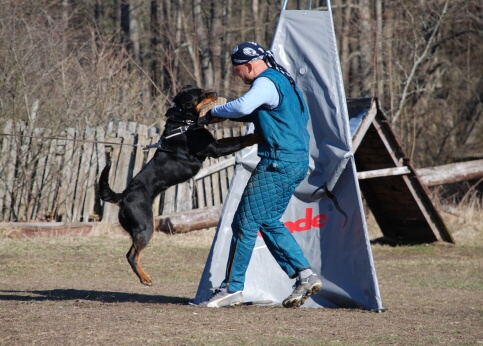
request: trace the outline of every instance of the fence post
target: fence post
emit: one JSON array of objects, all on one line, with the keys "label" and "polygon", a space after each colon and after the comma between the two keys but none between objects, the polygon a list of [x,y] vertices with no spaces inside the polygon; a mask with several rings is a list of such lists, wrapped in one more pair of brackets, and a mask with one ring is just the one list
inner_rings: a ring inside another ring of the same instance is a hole
[{"label": "fence post", "polygon": [[[2,181],[0,192],[1,201],[3,202],[0,206],[2,207],[0,210],[1,215],[0,219],[5,220],[10,220],[10,216],[12,212],[12,199],[15,173],[15,169],[17,156],[17,146],[16,137],[5,137],[2,144],[2,160],[0,169],[4,172],[3,176],[6,177]],[[7,134],[14,134],[14,123],[9,119],[5,125],[4,132]]]},{"label": "fence post", "polygon": [[76,220],[85,222],[89,221],[89,216],[92,214],[95,203],[95,201],[96,167],[97,169],[96,158],[96,150],[94,141],[95,139],[95,128],[87,127],[86,130],[86,143],[84,143],[83,157],[82,157],[80,169],[83,175],[81,181],[84,180],[81,191],[82,193],[79,198],[78,205],[79,211]]}]

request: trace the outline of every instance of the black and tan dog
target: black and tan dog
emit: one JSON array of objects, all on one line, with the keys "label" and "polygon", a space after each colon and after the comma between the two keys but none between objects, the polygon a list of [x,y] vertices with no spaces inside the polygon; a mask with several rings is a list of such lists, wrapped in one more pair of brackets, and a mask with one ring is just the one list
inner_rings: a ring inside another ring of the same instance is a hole
[{"label": "black and tan dog", "polygon": [[216,140],[206,128],[197,125],[201,108],[217,99],[216,93],[208,93],[198,87],[186,86],[174,98],[174,106],[167,111],[167,121],[157,150],[154,156],[145,166],[131,181],[122,193],[116,193],[109,186],[109,174],[111,163],[108,163],[101,174],[99,182],[99,196],[104,201],[118,204],[120,208],[119,213],[119,222],[132,238],[132,245],[126,256],[130,265],[142,284],[151,285],[152,281],[150,275],[145,272],[140,264],[141,255],[153,235],[153,215],[152,206],[156,196],[171,186],[181,183],[195,176],[202,166],[203,161],[208,157],[216,158],[233,153],[243,148],[257,143],[260,137],[256,135],[247,135]]}]

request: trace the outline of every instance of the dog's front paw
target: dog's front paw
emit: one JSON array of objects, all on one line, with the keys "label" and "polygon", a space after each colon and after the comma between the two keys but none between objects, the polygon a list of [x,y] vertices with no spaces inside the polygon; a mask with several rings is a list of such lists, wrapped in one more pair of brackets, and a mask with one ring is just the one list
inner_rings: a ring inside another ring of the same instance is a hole
[{"label": "dog's front paw", "polygon": [[243,144],[245,146],[251,146],[255,144],[259,144],[263,142],[264,140],[263,136],[262,135],[257,133],[258,134],[252,134],[247,136],[247,138]]},{"label": "dog's front paw", "polygon": [[209,110],[204,117],[200,118],[198,121],[198,125],[206,125],[221,122],[227,120],[227,118],[213,116],[211,112],[211,110]]},{"label": "dog's front paw", "polygon": [[208,111],[208,113],[203,117],[198,119],[198,125],[202,126],[204,125],[208,125],[213,118],[210,111]]},{"label": "dog's front paw", "polygon": [[222,122],[229,119],[221,117],[212,117],[210,121],[209,120],[209,124],[212,124]]}]

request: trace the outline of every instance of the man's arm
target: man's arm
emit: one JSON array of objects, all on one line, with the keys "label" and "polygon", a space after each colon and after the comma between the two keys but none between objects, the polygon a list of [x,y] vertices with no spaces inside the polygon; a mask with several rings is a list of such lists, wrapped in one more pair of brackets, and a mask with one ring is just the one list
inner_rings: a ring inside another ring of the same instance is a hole
[{"label": "man's arm", "polygon": [[211,114],[215,117],[224,117],[237,119],[249,115],[259,107],[263,106],[269,109],[272,109],[277,107],[279,103],[279,96],[278,91],[274,83],[269,78],[261,77],[256,79],[248,92],[241,97],[223,105],[217,106],[211,109]]}]

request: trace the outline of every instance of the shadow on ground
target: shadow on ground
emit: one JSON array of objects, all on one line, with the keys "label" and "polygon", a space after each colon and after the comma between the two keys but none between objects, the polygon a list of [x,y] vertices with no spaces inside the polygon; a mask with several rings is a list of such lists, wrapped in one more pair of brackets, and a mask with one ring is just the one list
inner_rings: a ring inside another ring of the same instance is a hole
[{"label": "shadow on ground", "polygon": [[176,304],[185,305],[189,304],[190,299],[183,297],[174,297],[155,295],[151,295],[131,293],[100,291],[70,289],[55,289],[51,290],[18,291],[10,290],[0,290],[0,301],[57,301],[80,300],[94,301],[106,303],[117,303],[130,302],[147,303],[170,304]]}]

